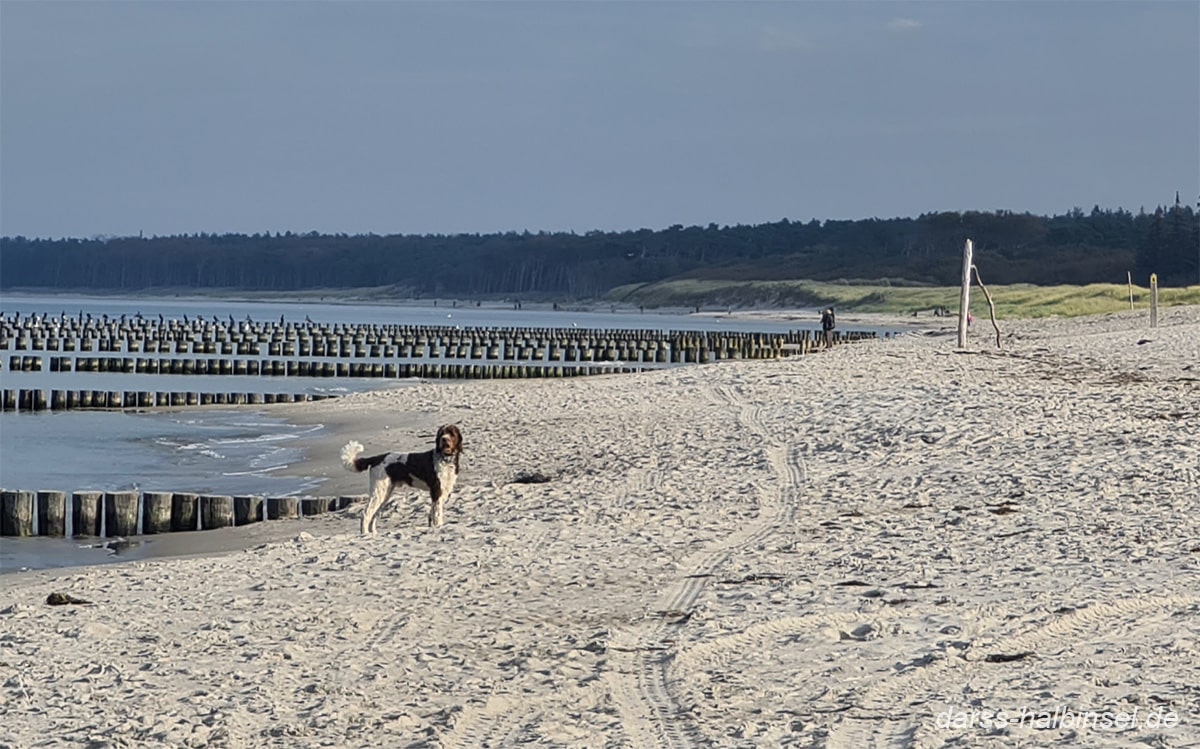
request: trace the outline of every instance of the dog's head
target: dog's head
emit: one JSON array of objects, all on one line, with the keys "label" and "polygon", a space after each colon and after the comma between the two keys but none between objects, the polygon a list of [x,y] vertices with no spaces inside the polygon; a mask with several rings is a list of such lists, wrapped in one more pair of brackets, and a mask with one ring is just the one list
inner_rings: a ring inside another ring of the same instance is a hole
[{"label": "dog's head", "polygon": [[443,457],[457,459],[463,448],[461,432],[456,425],[450,424],[439,427],[435,441],[435,451]]}]

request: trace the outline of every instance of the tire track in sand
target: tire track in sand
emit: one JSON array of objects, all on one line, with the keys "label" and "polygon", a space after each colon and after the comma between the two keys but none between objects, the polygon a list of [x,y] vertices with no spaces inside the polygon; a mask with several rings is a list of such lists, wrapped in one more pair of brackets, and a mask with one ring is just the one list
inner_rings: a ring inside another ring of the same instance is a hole
[{"label": "tire track in sand", "polygon": [[[438,738],[441,746],[468,749],[517,746],[542,715],[561,711],[563,704],[577,709],[580,704],[594,703],[607,693],[603,679],[598,679],[585,687],[570,689],[539,697],[523,696],[519,693],[490,695],[482,704],[467,705],[456,716],[452,726]],[[668,444],[672,437],[666,420],[655,418],[647,428],[650,446],[640,457],[641,464],[624,471],[622,483],[613,489],[617,498],[612,504],[617,507],[637,506],[631,498],[656,495],[660,490],[665,474],[658,456],[658,444]],[[527,543],[532,548],[539,548],[552,538],[548,527]],[[634,732],[635,746],[650,746],[639,739],[647,738],[636,725],[624,727]]]},{"label": "tire track in sand", "polygon": [[716,390],[717,401],[735,409],[740,426],[751,435],[743,443],[763,445],[773,478],[760,492],[760,511],[758,517],[686,562],[687,574],[661,597],[657,608],[663,614],[648,625],[619,633],[609,642],[614,664],[609,681],[625,727],[636,746],[694,747],[711,743],[691,716],[684,712],[670,686],[677,638],[710,578],[738,551],[761,543],[781,528],[794,522],[801,492],[806,482],[806,471],[799,448],[778,443],[762,421],[762,408],[727,385]]}]

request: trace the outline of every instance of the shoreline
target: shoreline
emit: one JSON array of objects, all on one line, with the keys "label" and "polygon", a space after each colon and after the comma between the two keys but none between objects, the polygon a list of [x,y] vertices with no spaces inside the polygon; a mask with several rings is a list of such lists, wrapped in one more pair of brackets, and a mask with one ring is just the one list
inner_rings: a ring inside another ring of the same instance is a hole
[{"label": "shoreline", "polygon": [[[428,497],[406,490],[381,517],[379,536],[359,538],[354,507],[327,521],[328,534],[303,533],[229,553],[5,576],[0,599],[0,693],[14,705],[37,706],[0,727],[0,744],[29,745],[50,733],[65,745],[340,745],[477,746],[504,744],[650,746],[669,730],[718,746],[1012,745],[1083,741],[1090,746],[1185,745],[1200,741],[1200,697],[1193,687],[1200,660],[1200,511],[1200,307],[1166,309],[1152,331],[1141,314],[1007,323],[1001,351],[978,329],[969,352],[956,351],[950,335],[904,335],[782,360],[728,362],[637,374],[561,380],[430,382],[310,404],[273,406],[270,413],[325,422],[330,437],[314,446],[310,462],[354,494],[361,478],[338,466],[336,450],[350,437],[373,447],[415,448],[442,422],[461,423],[468,453],[442,528],[425,528]],[[1176,718],[1116,732],[1014,722],[995,727],[941,718],[975,710],[1064,714],[1063,709],[1142,715],[1159,708]],[[55,591],[92,601],[88,606],[46,606]],[[530,485],[514,479],[536,470],[549,481]]]}]

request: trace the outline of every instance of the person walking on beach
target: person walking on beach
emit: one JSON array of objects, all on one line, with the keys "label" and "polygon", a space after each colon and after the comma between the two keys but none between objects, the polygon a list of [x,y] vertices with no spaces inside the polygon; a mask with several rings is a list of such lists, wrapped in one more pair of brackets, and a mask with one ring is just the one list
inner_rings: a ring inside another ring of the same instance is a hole
[{"label": "person walking on beach", "polygon": [[825,345],[829,349],[833,344],[833,332],[836,326],[834,311],[832,307],[828,307],[822,314],[821,319],[821,324]]}]

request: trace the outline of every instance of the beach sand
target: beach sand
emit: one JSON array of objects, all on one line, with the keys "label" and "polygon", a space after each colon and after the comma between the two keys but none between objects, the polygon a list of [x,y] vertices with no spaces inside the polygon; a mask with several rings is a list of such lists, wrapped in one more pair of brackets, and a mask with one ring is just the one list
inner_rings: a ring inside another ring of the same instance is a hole
[{"label": "beach sand", "polygon": [[[0,746],[126,747],[824,746],[1188,746],[1200,739],[1200,307],[1166,309],[1152,331],[1143,312],[1084,319],[1004,323],[1004,350],[995,350],[987,321],[975,321],[970,352],[957,352],[951,326],[780,361],[724,363],[623,376],[421,385],[272,410],[290,418],[326,423],[334,437],[316,447],[306,472],[329,475],[328,493],[363,493],[366,479],[341,471],[336,450],[351,437],[373,450],[425,448],[439,422],[460,423],[468,452],[445,527],[426,529],[427,499],[408,491],[381,517],[378,537],[359,538],[355,508],[311,521],[313,530],[232,553],[6,575],[0,595]],[[54,591],[88,599],[93,605],[47,606]],[[546,483],[514,482],[538,472]]]}]

